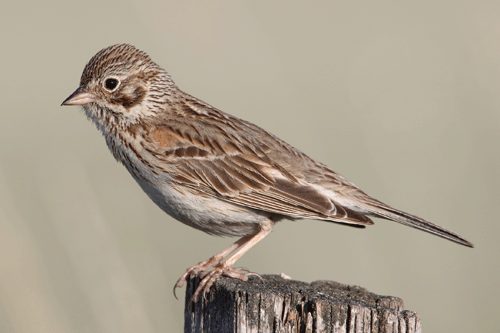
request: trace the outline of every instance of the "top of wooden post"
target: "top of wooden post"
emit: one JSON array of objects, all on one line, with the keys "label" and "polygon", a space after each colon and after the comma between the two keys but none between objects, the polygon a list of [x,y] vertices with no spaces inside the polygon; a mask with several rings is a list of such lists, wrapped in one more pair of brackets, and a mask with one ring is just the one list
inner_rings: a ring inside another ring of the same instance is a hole
[{"label": "top of wooden post", "polygon": [[[252,278],[245,282],[225,277],[218,279],[204,298],[193,304],[186,301],[185,322],[185,333],[212,332],[224,333],[231,332],[392,332],[421,332],[419,316],[414,312],[404,310],[403,302],[400,298],[389,296],[382,296],[372,293],[361,287],[342,284],[331,281],[317,281],[308,283],[286,279],[276,275],[263,275],[263,280]],[[196,277],[189,280],[186,291],[186,300],[189,300],[194,292],[199,281]]]}]

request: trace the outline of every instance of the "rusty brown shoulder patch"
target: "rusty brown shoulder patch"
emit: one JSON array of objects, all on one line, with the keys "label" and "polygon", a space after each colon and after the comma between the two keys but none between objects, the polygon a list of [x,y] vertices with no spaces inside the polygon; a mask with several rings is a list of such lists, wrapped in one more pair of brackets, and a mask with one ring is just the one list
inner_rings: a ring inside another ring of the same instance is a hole
[{"label": "rusty brown shoulder patch", "polygon": [[178,135],[168,129],[164,127],[160,127],[162,128],[157,128],[151,131],[151,136],[156,144],[160,146],[168,149],[172,149],[178,147],[181,140]]}]

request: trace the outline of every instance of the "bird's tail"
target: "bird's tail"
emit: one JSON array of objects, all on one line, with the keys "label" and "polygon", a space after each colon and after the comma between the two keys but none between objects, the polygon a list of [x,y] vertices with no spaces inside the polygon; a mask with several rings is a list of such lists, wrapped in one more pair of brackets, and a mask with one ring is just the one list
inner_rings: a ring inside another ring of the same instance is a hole
[{"label": "bird's tail", "polygon": [[371,200],[362,207],[368,211],[373,215],[382,218],[390,220],[439,236],[462,245],[473,248],[474,245],[461,236],[447,229],[426,220],[418,217],[393,208],[382,203],[377,200],[370,198]]}]

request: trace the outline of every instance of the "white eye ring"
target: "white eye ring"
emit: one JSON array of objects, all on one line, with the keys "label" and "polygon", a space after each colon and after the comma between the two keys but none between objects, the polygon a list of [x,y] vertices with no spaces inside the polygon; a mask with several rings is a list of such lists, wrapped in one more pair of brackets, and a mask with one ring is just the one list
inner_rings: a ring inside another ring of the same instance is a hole
[{"label": "white eye ring", "polygon": [[112,77],[108,77],[103,83],[104,88],[109,91],[111,92],[115,90],[119,86],[120,82],[118,78]]}]

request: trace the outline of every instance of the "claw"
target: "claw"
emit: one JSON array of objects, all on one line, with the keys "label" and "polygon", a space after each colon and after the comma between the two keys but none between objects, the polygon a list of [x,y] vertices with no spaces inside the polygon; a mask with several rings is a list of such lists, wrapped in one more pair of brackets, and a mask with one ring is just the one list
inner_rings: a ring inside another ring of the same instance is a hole
[{"label": "claw", "polygon": [[182,287],[177,285],[177,284],[175,284],[173,290],[174,297],[175,297],[177,301],[178,299],[178,297],[176,295],[176,288],[180,287]]},{"label": "claw", "polygon": [[247,276],[254,276],[260,279],[261,282],[264,283],[264,280],[261,275],[258,274],[253,272],[249,272],[248,271]]},{"label": "claw", "polygon": [[237,268],[239,269],[237,270],[242,271],[248,273],[252,273],[248,268],[244,267]]}]

